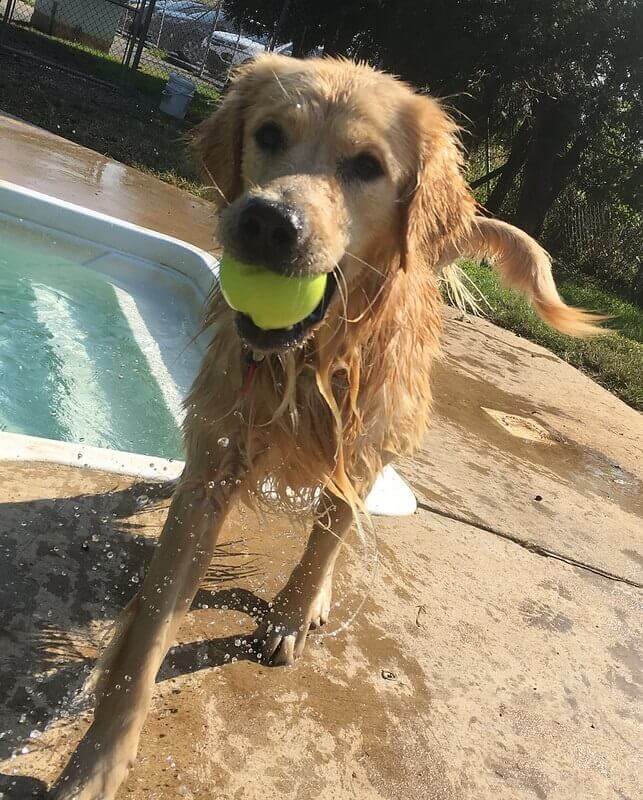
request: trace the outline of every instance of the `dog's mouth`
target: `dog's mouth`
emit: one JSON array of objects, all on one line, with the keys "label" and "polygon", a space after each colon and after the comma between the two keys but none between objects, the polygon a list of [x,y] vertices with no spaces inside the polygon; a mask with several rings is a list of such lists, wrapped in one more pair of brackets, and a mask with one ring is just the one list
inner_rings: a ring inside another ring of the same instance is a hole
[{"label": "dog's mouth", "polygon": [[318,328],[325,316],[335,293],[337,284],[335,275],[332,271],[328,276],[325,292],[319,304],[307,317],[289,328],[285,328],[265,330],[258,327],[249,316],[241,312],[237,312],[236,321],[237,330],[242,340],[254,350],[267,353],[281,351],[298,347]]}]

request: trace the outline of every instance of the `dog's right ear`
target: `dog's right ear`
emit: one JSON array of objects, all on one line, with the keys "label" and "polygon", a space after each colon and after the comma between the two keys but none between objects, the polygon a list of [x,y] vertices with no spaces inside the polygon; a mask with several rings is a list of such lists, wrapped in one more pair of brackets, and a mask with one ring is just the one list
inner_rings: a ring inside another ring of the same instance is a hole
[{"label": "dog's right ear", "polygon": [[454,241],[462,237],[468,228],[474,215],[475,204],[463,174],[462,154],[458,137],[458,128],[451,118],[435,99],[416,95],[407,109],[408,118],[407,127],[415,139],[414,143],[416,166],[411,185],[405,192],[406,198],[402,205],[404,210],[401,240],[401,265],[405,270],[415,261],[433,268],[445,250]]},{"label": "dog's right ear", "polygon": [[247,71],[247,67],[237,73],[215,112],[197,127],[191,141],[191,147],[202,173],[202,179],[206,185],[212,187],[214,201],[219,206],[224,206],[230,203],[241,193],[242,185],[241,174],[243,151],[243,140],[245,105],[244,77]]}]

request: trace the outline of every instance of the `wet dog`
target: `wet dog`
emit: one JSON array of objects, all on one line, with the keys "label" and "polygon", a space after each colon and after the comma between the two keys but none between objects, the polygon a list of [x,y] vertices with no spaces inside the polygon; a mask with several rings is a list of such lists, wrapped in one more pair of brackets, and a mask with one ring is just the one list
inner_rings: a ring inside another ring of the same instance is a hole
[{"label": "wet dog", "polygon": [[369,67],[338,60],[299,60],[267,55],[240,69],[219,109],[198,130],[194,145],[217,195],[219,240],[234,257],[289,275],[328,274],[328,288],[317,309],[293,328],[263,331],[213,293],[207,313],[213,339],[186,404],[185,439],[187,459],[162,535],[142,588],[121,614],[115,635],[95,674],[96,709],[93,723],[54,788],[57,800],[111,800],[133,763],[157,672],[209,564],[219,531],[234,500],[257,501],[266,488],[287,508],[312,507],[315,519],[307,550],[259,630],[265,663],[289,664],[302,653],[310,627],[323,625],[329,616],[334,560],[378,472],[397,455],[411,452],[420,441],[431,415],[431,365],[438,351],[442,303],[437,281],[439,270],[461,255],[491,257],[506,283],[528,295],[539,314],[555,328],[573,335],[593,334],[596,318],[562,303],[552,278],[549,258],[535,241],[511,225],[480,217],[463,175],[457,127],[438,102]]}]

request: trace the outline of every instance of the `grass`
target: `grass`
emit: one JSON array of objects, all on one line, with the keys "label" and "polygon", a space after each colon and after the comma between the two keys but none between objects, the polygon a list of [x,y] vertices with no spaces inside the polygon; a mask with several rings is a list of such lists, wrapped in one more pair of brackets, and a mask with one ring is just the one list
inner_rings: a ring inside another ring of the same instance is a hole
[{"label": "grass", "polygon": [[577,279],[563,279],[559,281],[560,294],[570,304],[613,315],[604,327],[612,329],[613,334],[586,340],[575,339],[555,332],[539,319],[527,302],[516,293],[501,286],[495,274],[486,265],[474,262],[464,262],[461,267],[479,288],[491,306],[491,310],[487,309],[487,317],[496,324],[547,348],[572,365],[580,369],[631,406],[643,411],[643,310],[633,303],[623,300],[602,288]]},{"label": "grass", "polygon": [[598,311],[610,315],[611,319],[604,322],[604,327],[617,331],[628,339],[643,343],[643,309],[633,301],[623,298],[586,278],[563,278],[558,281],[559,290],[567,302],[572,305]]},{"label": "grass", "polygon": [[[157,66],[144,64],[141,71],[133,72],[123,67],[119,60],[81,44],[76,44],[21,28],[9,27],[6,44],[81,74],[72,74],[12,53],[0,51],[0,110],[16,116],[202,197],[206,193],[187,154],[186,139],[191,129],[214,109],[218,95],[214,87],[199,84],[185,121],[176,120],[161,113],[157,108],[171,65],[167,67],[166,74],[159,74]],[[81,75],[87,75],[104,83],[84,79]]]},{"label": "grass", "polygon": [[[28,59],[0,52],[0,109],[26,120],[199,196],[205,196],[206,192],[186,154],[185,140],[191,128],[212,110],[218,95],[214,88],[200,85],[185,121],[178,121],[159,113],[158,104],[170,67],[144,64],[141,71],[133,73],[123,68],[119,61],[91,48],[35,33],[25,28],[10,27],[7,44],[113,85],[103,86]],[[501,288],[494,274],[483,265],[468,262],[464,269],[480,288],[492,307],[489,316],[492,321],[546,347],[593,378],[635,408],[643,409],[643,310],[585,279],[570,277],[559,282],[561,293],[570,304],[604,312],[614,317],[605,325],[617,331],[612,335],[589,340],[576,340],[557,334],[540,321],[527,303],[514,293]]]}]

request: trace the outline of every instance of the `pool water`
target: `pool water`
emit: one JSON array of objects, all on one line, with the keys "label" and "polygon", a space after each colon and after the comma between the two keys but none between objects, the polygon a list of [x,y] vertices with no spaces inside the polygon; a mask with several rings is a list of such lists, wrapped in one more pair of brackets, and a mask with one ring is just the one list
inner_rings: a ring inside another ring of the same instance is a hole
[{"label": "pool water", "polygon": [[194,339],[198,332],[201,298],[194,284],[178,272],[0,213],[0,430],[168,458],[183,456],[179,427],[182,419],[181,404],[198,367],[203,347]]}]

